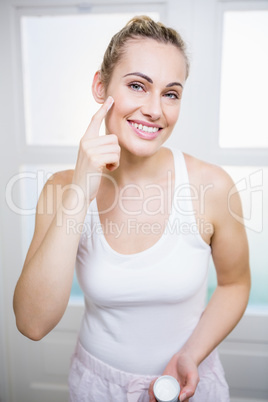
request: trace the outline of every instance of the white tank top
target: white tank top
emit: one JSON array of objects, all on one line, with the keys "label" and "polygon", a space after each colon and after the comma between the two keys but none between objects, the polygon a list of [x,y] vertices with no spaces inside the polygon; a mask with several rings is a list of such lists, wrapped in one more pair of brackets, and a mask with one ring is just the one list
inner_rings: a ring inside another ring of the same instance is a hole
[{"label": "white tank top", "polygon": [[116,252],[106,241],[99,218],[96,200],[92,201],[85,219],[85,227],[79,243],[76,265],[78,280],[85,297],[85,310],[79,335],[79,339],[83,347],[95,357],[114,367],[127,372],[146,375],[157,375],[161,374],[172,355],[178,351],[186,341],[196,326],[205,307],[206,298],[208,267],[212,248],[200,236],[193,211],[188,175],[182,151],[172,149],[175,168],[175,185],[172,209],[163,236],[151,247],[137,254],[125,255]]}]

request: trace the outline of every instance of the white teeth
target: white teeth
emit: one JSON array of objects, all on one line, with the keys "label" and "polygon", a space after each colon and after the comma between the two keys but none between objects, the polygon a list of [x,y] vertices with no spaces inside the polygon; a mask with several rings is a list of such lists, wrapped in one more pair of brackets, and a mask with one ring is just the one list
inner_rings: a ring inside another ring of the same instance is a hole
[{"label": "white teeth", "polygon": [[138,129],[144,131],[144,132],[153,133],[157,132],[159,129],[156,127],[151,127],[140,124],[135,123],[131,123],[132,125],[133,126]]}]

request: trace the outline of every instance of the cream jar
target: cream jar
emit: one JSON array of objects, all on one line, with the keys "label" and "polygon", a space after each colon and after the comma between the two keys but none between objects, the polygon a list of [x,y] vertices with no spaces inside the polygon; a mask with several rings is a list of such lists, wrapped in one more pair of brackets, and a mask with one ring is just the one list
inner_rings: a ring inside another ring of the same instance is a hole
[{"label": "cream jar", "polygon": [[153,390],[154,392],[155,397],[158,402],[178,402],[178,399],[180,391],[180,386],[177,380],[173,377],[168,375],[164,375],[164,376],[159,377],[154,384]]}]

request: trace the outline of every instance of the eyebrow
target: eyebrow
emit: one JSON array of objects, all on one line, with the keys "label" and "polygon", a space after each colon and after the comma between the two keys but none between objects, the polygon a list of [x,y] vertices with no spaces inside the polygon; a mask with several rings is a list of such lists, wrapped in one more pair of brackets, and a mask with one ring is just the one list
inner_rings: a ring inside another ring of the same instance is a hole
[{"label": "eyebrow", "polygon": [[[124,76],[124,77],[132,75],[138,76],[145,79],[146,80],[150,83],[153,84],[153,80],[151,78],[144,74],[139,72],[132,72],[134,73],[129,73]],[[168,84],[167,83],[166,87],[179,86],[183,88],[183,85],[179,82],[172,82]]]}]

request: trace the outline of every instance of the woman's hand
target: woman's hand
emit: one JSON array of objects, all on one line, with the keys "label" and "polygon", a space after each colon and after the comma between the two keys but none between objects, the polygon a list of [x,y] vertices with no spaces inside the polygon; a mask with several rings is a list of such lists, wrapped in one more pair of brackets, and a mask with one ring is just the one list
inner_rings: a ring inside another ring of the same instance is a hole
[{"label": "woman's hand", "polygon": [[93,117],[85,133],[80,142],[79,151],[73,177],[73,185],[78,186],[78,190],[83,192],[87,205],[96,197],[101,180],[103,169],[106,168],[111,171],[116,169],[119,165],[120,151],[120,147],[118,143],[118,139],[116,135],[112,134],[101,136],[99,134],[101,124],[114,102],[113,98],[109,96],[101,107]]},{"label": "woman's hand", "polygon": [[[198,370],[196,365],[194,361],[190,355],[185,352],[181,353],[175,354],[169,362],[164,370],[163,375],[168,375],[172,376],[177,379],[179,383],[181,388],[179,398],[179,402],[188,402],[190,397],[194,395],[199,379]],[[153,391],[153,386],[156,379],[150,384],[149,391],[150,402],[156,402]]]}]

